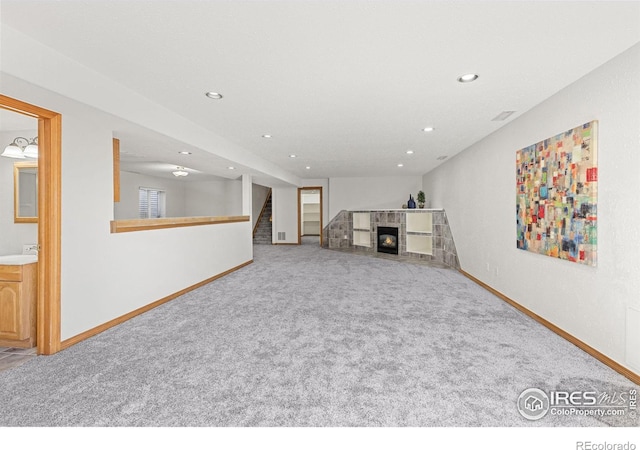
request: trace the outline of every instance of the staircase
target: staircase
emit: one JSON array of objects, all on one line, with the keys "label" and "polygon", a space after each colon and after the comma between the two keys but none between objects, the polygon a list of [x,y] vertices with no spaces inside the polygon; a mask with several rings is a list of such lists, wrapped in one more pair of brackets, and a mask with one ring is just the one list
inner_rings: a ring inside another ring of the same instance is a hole
[{"label": "staircase", "polygon": [[266,200],[259,218],[253,233],[253,244],[265,244],[272,245],[272,210],[271,193],[269,193]]}]

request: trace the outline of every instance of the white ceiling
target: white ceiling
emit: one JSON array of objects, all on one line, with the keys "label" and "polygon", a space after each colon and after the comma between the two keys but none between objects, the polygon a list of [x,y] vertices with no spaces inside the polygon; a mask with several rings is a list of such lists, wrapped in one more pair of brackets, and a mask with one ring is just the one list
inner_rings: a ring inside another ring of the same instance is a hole
[{"label": "white ceiling", "polygon": [[[28,35],[229,140],[303,179],[347,176],[422,175],[442,163],[440,156],[452,157],[589,72],[640,41],[640,3],[636,1],[378,1],[205,1],[1,0],[1,22]],[[154,145],[143,151],[144,138],[129,130],[121,141],[150,162],[161,161],[221,175],[233,161],[219,160],[205,151],[197,158],[166,161],[159,152],[165,144],[165,155],[175,155],[177,143],[156,135]],[[480,75],[476,83],[460,84],[455,78],[471,71]],[[503,111],[517,111],[504,122],[491,120]],[[210,100],[203,95],[207,91],[221,92],[223,100]],[[420,131],[426,126],[436,127],[430,134]]]}]

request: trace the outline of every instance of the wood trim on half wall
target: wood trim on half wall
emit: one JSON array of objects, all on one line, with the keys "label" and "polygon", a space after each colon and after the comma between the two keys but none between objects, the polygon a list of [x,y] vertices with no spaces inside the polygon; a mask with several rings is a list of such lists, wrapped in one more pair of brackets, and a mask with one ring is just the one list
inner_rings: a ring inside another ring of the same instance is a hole
[{"label": "wood trim on half wall", "polygon": [[0,94],[0,108],[29,116],[38,119],[38,144],[39,149],[38,166],[38,243],[40,247],[38,257],[37,343],[37,353],[43,355],[49,355],[60,351],[60,339],[61,305],[60,301],[61,285],[61,128],[62,115]]}]

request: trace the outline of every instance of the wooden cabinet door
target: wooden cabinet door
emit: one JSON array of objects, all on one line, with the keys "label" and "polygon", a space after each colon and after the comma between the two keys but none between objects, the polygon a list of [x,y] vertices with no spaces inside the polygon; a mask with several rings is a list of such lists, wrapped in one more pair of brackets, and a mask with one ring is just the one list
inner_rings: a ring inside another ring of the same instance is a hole
[{"label": "wooden cabinet door", "polygon": [[18,282],[14,282],[0,281],[0,339],[23,340],[28,338],[30,333],[29,310],[29,306],[21,300],[22,283]]}]

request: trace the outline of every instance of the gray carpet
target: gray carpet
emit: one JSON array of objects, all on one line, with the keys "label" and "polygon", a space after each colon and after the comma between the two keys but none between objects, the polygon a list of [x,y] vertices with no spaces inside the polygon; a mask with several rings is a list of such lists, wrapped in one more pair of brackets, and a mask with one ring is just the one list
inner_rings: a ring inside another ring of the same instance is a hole
[{"label": "gray carpet", "polygon": [[516,408],[517,397],[526,388],[585,390],[624,393],[637,386],[454,271],[338,252],[309,246],[255,246],[255,263],[53,356],[35,358],[21,366],[0,373],[0,426],[166,426],[249,427],[266,426],[411,427],[454,426],[637,426],[639,421],[624,417],[547,416],[536,422],[521,417]]}]

